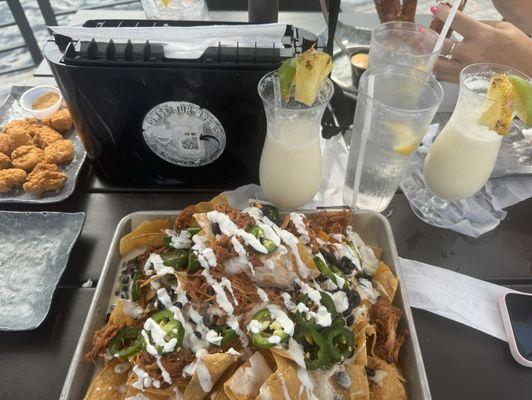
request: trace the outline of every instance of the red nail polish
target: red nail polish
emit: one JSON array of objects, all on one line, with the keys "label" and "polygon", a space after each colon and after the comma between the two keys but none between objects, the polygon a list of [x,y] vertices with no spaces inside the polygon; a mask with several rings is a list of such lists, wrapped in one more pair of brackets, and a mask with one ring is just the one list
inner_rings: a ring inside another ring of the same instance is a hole
[{"label": "red nail polish", "polygon": [[437,6],[431,6],[430,8],[430,12],[433,14],[435,14],[438,10]]}]

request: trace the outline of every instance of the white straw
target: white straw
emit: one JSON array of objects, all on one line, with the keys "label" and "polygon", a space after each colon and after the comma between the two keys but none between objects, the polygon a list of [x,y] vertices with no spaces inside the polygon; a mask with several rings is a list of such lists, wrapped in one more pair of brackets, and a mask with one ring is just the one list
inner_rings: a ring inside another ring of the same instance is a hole
[{"label": "white straw", "polygon": [[433,53],[440,53],[442,49],[444,41],[449,30],[452,22],[457,12],[459,6],[462,0],[454,0],[450,13],[447,18],[441,31],[437,41],[434,47]]},{"label": "white straw", "polygon": [[355,175],[353,189],[352,207],[356,208],[361,177],[366,147],[367,138],[368,138],[371,125],[371,119],[372,105],[374,93],[374,84],[375,76],[373,75],[368,76],[367,93],[367,101],[364,118],[364,125],[361,134],[360,146],[358,152],[358,157],[355,171]]}]

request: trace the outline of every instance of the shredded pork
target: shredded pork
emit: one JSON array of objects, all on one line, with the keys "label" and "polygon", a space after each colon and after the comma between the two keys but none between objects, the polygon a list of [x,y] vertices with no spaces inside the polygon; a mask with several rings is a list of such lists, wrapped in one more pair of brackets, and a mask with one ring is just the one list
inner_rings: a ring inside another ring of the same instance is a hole
[{"label": "shredded pork", "polygon": [[398,333],[397,328],[403,312],[398,308],[390,304],[389,300],[381,296],[378,301],[370,308],[370,322],[376,325],[377,337],[376,343],[374,351],[376,355],[390,363],[396,364],[398,360],[398,355],[402,344],[407,336],[407,332]]},{"label": "shredded pork", "polygon": [[108,323],[104,326],[96,331],[93,336],[92,347],[91,351],[85,355],[86,359],[90,361],[95,361],[98,355],[102,354],[105,352],[116,333],[122,326]]}]

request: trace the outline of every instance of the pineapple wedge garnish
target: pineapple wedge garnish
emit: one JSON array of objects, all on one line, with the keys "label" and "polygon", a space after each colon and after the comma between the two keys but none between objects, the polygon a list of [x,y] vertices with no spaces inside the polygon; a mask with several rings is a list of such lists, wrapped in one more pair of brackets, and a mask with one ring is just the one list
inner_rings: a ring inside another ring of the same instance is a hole
[{"label": "pineapple wedge garnish", "polygon": [[331,57],[325,53],[316,51],[313,47],[300,55],[297,59],[297,63],[294,86],[295,86],[295,99],[298,101],[308,105],[312,105],[324,81],[332,70],[333,65]]},{"label": "pineapple wedge garnish", "polygon": [[289,101],[292,92],[292,88],[295,87],[295,100],[310,106],[314,103],[317,94],[321,88],[324,81],[331,72],[333,65],[331,57],[327,53],[319,52],[315,48],[311,48],[293,59],[286,60],[281,66],[278,71],[281,93],[284,100]]},{"label": "pineapple wedge garnish", "polygon": [[514,114],[516,99],[514,87],[507,74],[494,74],[491,79],[486,96],[491,101],[488,107],[481,116],[478,121],[481,125],[485,125],[500,135],[504,135],[508,134]]}]

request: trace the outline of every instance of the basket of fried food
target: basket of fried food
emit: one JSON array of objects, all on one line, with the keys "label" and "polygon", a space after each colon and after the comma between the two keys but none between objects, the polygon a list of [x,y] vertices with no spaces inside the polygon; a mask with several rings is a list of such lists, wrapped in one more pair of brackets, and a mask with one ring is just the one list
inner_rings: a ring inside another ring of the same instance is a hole
[{"label": "basket of fried food", "polygon": [[123,260],[107,321],[94,334],[91,348],[85,358],[97,364],[97,371],[86,393],[86,400],[105,399],[239,399],[406,399],[405,381],[398,367],[399,351],[407,334],[397,330],[403,312],[392,304],[399,282],[387,265],[379,260],[380,250],[365,244],[353,227],[353,213],[349,210],[308,214],[293,212],[281,217],[277,208],[255,202],[242,211],[231,208],[222,195],[209,202],[190,206],[173,219],[147,220],[121,239],[120,250]]},{"label": "basket of fried food", "polygon": [[7,193],[21,190],[40,196],[47,192],[55,192],[62,188],[67,178],[67,174],[62,170],[71,163],[74,157],[74,147],[71,139],[65,139],[64,135],[70,132],[73,127],[73,121],[67,108],[61,108],[50,116],[42,120],[34,118],[18,119],[5,123],[0,134],[0,193]]}]

